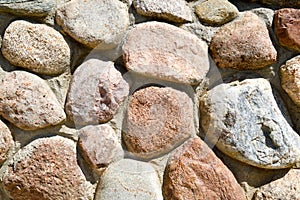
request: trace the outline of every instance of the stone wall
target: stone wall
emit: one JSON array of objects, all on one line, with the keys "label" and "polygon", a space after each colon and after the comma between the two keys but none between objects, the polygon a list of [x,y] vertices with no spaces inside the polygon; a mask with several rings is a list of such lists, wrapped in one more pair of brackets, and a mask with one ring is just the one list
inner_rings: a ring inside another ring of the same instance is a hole
[{"label": "stone wall", "polygon": [[33,0],[0,0],[0,31],[1,35],[0,82],[0,199],[27,200],[191,200],[244,200],[300,199],[300,136],[300,4],[298,0],[266,0],[254,1],[200,0],[196,1],[172,0],[167,1],[147,0]]}]

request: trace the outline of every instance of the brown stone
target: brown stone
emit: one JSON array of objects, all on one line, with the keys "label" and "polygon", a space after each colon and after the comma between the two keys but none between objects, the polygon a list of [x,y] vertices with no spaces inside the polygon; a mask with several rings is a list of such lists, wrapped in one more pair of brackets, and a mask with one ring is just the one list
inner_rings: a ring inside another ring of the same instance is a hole
[{"label": "brown stone", "polygon": [[14,142],[10,131],[8,127],[0,120],[0,164],[2,164],[7,158],[7,154],[10,148],[13,144],[13,142]]},{"label": "brown stone", "polygon": [[124,152],[115,132],[109,125],[104,124],[102,125],[93,126],[91,125],[87,126],[79,130],[79,138],[78,145],[83,155],[87,162],[92,165],[92,167],[96,169],[101,168],[105,168],[111,163],[118,160],[122,159],[124,155]]},{"label": "brown stone", "polygon": [[211,200],[246,200],[244,192],[235,179],[232,173],[203,141],[199,138],[192,138],[186,142],[174,152],[174,154],[169,158],[164,177],[163,190],[164,199],[167,200]]},{"label": "brown stone", "polygon": [[217,32],[212,39],[210,47],[212,54],[214,60],[218,67],[225,68],[235,68],[240,70],[253,69],[257,69],[265,67],[272,64],[276,62],[277,53],[275,49],[269,36],[268,30],[265,23],[260,19],[257,15],[250,12],[245,12],[242,16],[231,23],[225,25],[220,28]]},{"label": "brown stone", "polygon": [[275,11],[274,18],[274,25],[276,34],[280,44],[285,47],[292,50],[300,52],[300,9],[286,8],[284,8],[279,10]]},{"label": "brown stone", "polygon": [[17,152],[6,168],[3,177],[3,186],[6,192],[11,199],[18,200],[55,200],[74,199],[91,200],[92,197],[90,189],[91,185],[85,181],[85,178],[81,170],[77,164],[75,144],[71,140],[63,138],[59,136],[48,138],[42,138],[35,140]]},{"label": "brown stone", "polygon": [[124,123],[123,134],[123,138],[128,150],[138,157],[148,159],[168,152],[188,138],[195,132],[194,128],[193,113],[193,104],[191,99],[183,92],[171,88],[147,87],[148,88],[141,89],[137,91],[130,97],[127,112]]},{"label": "brown stone", "polygon": [[196,36],[175,26],[159,22],[148,22],[146,23],[138,24],[129,32],[123,48],[123,56],[127,69],[140,74],[164,80],[194,85],[198,85],[206,75],[209,69],[208,53],[206,44]]}]

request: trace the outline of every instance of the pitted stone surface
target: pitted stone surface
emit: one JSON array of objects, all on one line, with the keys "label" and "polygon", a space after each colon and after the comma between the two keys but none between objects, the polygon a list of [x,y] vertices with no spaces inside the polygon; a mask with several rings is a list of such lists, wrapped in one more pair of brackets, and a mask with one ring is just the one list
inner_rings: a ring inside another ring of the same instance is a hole
[{"label": "pitted stone surface", "polygon": [[124,153],[121,145],[118,140],[117,136],[115,132],[109,125],[104,124],[102,125],[94,125],[96,126],[90,125],[85,127],[79,130],[79,138],[78,145],[80,149],[83,156],[86,160],[92,167],[97,169],[106,167],[113,162],[120,160],[124,157]]},{"label": "pitted stone surface", "polygon": [[283,46],[288,48],[292,50],[300,52],[300,9],[286,8],[284,8],[279,10],[278,9],[275,13],[274,18],[274,25],[276,34],[280,44]]},{"label": "pitted stone surface", "polygon": [[288,94],[295,104],[300,106],[300,55],[299,55],[287,61],[285,65],[281,66],[280,70],[281,74],[281,83],[282,87]]},{"label": "pitted stone surface", "polygon": [[205,200],[227,199],[234,200],[247,200],[242,189],[239,185],[230,171],[205,143],[199,138],[192,138],[186,142],[171,155],[168,161],[164,176],[163,191],[164,199],[167,200]]},{"label": "pitted stone surface", "polygon": [[269,36],[268,30],[265,23],[256,15],[250,12],[245,12],[242,16],[231,23],[225,25],[220,28],[217,32],[212,39],[210,47],[212,54],[214,60],[218,67],[225,68],[235,68],[240,70],[251,69],[259,69],[275,63],[277,55],[277,53],[273,45]]},{"label": "pitted stone surface", "polygon": [[70,65],[70,61],[71,57],[70,53],[70,49],[68,45],[61,34],[54,29],[43,24],[35,24],[25,21],[21,20],[17,20],[10,24],[6,30],[3,38],[2,47],[2,52],[4,57],[13,65],[28,69],[34,72],[49,75],[55,75],[63,73]]},{"label": "pitted stone surface", "polygon": [[170,0],[166,1],[148,0],[133,0],[133,4],[138,14],[145,16],[164,19],[173,22],[181,23],[188,22],[192,21],[192,13],[185,0]]},{"label": "pitted stone surface", "polygon": [[62,108],[59,103],[54,94],[44,80],[33,74],[23,71],[13,71],[5,74],[2,80],[0,80],[0,114],[6,119],[18,127],[25,130],[33,130],[43,128],[54,125],[58,124],[65,120],[66,116]]},{"label": "pitted stone surface", "polygon": [[207,0],[209,1],[204,1],[199,4],[195,6],[195,11],[200,20],[201,21],[210,25],[222,25],[232,20],[238,16],[239,12],[237,8],[232,4],[226,0]]},{"label": "pitted stone surface", "polygon": [[0,164],[2,164],[7,158],[7,154],[10,148],[13,144],[14,143],[13,138],[11,132],[7,126],[0,120]]},{"label": "pitted stone surface", "polygon": [[206,139],[217,146],[219,150],[228,155],[243,162],[262,168],[288,168],[300,161],[300,137],[290,126],[283,116],[273,96],[270,84],[267,80],[260,78],[256,79],[247,79],[241,82],[237,81],[222,84],[215,87],[209,91],[201,98],[201,123],[206,135]]},{"label": "pitted stone surface", "polygon": [[164,154],[171,150],[188,138],[195,132],[193,117],[193,104],[191,99],[183,92],[170,88],[148,87],[137,91],[130,97],[126,116],[124,120],[123,135],[123,139],[129,151],[132,152],[135,156],[147,159]]},{"label": "pitted stone surface", "polygon": [[91,191],[92,193],[92,185],[85,181],[85,178],[81,170],[77,164],[76,155],[76,147],[72,140],[63,138],[59,136],[47,138],[42,138],[35,140],[17,152],[9,163],[2,178],[4,188],[11,199],[18,200],[54,200],[73,199],[92,200]]},{"label": "pitted stone surface", "polygon": [[139,24],[129,32],[123,48],[123,55],[126,66],[128,70],[131,70],[137,73],[170,81],[194,85],[199,84],[208,72],[209,68],[207,45],[201,40],[194,35],[177,27],[165,23],[157,22],[149,22],[145,23]]},{"label": "pitted stone surface", "polygon": [[56,15],[56,21],[63,29],[67,33],[73,38],[79,42],[84,44],[91,48],[107,49],[111,49],[117,46],[121,41],[129,25],[129,19],[128,8],[125,4],[120,1],[116,0],[94,0],[90,1],[82,0],[73,0],[58,9]]},{"label": "pitted stone surface", "polygon": [[90,124],[97,124],[109,121],[117,111],[119,107],[128,95],[129,93],[129,85],[122,77],[121,73],[115,69],[113,62],[106,62],[95,59],[90,59],[78,67],[74,73],[67,99],[66,106],[66,111],[68,115],[74,122],[76,126],[82,126]]},{"label": "pitted stone surface", "polygon": [[158,176],[154,168],[148,163],[127,159],[125,159],[120,161],[109,166],[102,176],[97,189],[95,197],[95,200],[163,200],[161,192],[160,184]]}]

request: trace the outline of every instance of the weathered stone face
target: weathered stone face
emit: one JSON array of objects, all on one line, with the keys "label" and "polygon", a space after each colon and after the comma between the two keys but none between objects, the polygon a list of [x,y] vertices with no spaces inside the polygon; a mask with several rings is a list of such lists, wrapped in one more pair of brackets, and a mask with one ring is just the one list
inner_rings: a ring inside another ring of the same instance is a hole
[{"label": "weathered stone face", "polygon": [[13,144],[14,142],[10,131],[8,127],[0,120],[0,164],[2,164],[7,158],[7,154],[10,148]]},{"label": "weathered stone face", "polygon": [[191,99],[184,93],[171,88],[148,87],[137,91],[131,96],[129,100],[126,118],[124,119],[123,132],[123,139],[129,151],[138,157],[147,159],[161,155],[169,151],[174,148],[192,135],[195,131],[193,119],[193,105]]},{"label": "weathered stone face", "polygon": [[205,199],[210,200],[221,199],[242,200],[246,200],[246,198],[241,187],[237,183],[233,175],[225,165],[221,162],[207,145],[199,138],[192,138],[186,142],[174,152],[169,159],[165,172],[163,187],[164,200],[186,200],[184,199],[194,200]]}]

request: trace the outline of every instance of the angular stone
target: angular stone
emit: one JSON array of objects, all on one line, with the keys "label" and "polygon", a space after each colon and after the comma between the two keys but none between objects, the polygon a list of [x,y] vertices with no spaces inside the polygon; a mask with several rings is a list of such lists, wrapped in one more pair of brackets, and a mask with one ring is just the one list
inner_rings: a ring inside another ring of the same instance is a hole
[{"label": "angular stone", "polygon": [[0,94],[2,94],[0,97],[0,114],[6,119],[18,127],[25,130],[33,130],[43,128],[49,126],[58,124],[65,120],[66,116],[63,109],[60,105],[54,94],[44,80],[33,74],[23,71],[12,71],[14,72],[6,73],[2,80],[0,80]]},{"label": "angular stone", "polygon": [[98,185],[98,190],[96,191],[95,200],[118,200],[122,199],[135,200],[163,200],[161,189],[158,177],[156,172],[150,164],[139,161],[132,160],[128,159],[124,159],[120,161],[109,166],[102,176]]},{"label": "angular stone", "polygon": [[69,199],[74,199],[91,200],[93,195],[92,187],[91,184],[85,181],[85,177],[77,163],[76,154],[76,147],[73,141],[57,136],[54,137],[37,139],[30,143],[15,154],[13,158],[5,168],[2,180],[3,187],[11,199],[20,200],[46,200]]},{"label": "angular stone", "polygon": [[212,200],[219,199],[242,200],[247,200],[242,189],[237,182],[231,172],[204,142],[199,138],[192,138],[185,143],[175,151],[173,155],[169,158],[164,177],[163,190],[163,195],[165,200],[183,200],[187,199],[192,200]]},{"label": "angular stone", "polygon": [[79,130],[79,138],[78,145],[81,152],[86,160],[93,168],[97,169],[101,168],[102,169],[106,167],[111,163],[122,159],[124,156],[124,152],[115,132],[109,125],[104,124],[102,125],[93,126],[91,125],[87,126]]},{"label": "angular stone", "polygon": [[285,199],[296,200],[300,199],[300,192],[299,194],[300,188],[300,181],[299,183],[300,175],[300,170],[298,169],[292,169],[283,177],[278,179],[271,182],[270,183],[263,186],[255,193],[253,200],[272,200]]},{"label": "angular stone", "polygon": [[129,25],[129,20],[128,7],[123,3],[117,0],[95,0],[91,1],[81,0],[73,0],[58,9],[56,15],[56,21],[63,29],[67,33],[73,38],[79,42],[84,44],[91,48],[107,49],[111,49],[117,46],[121,41]]},{"label": "angular stone", "polygon": [[95,59],[89,59],[77,68],[72,79],[66,103],[66,111],[68,115],[74,122],[76,126],[82,126],[90,124],[97,124],[109,121],[117,111],[119,107],[128,95],[129,93],[129,85],[122,77],[121,73],[115,69],[113,62],[106,62]]},{"label": "angular stone", "polygon": [[274,63],[276,60],[277,53],[273,45],[269,36],[268,30],[265,23],[256,15],[250,12],[245,12],[240,18],[236,20],[231,23],[225,25],[219,29],[212,39],[210,47],[212,54],[214,60],[218,67],[225,68],[235,68],[240,70],[251,69],[259,69],[267,66]]},{"label": "angular stone", "polygon": [[193,34],[171,25],[159,22],[148,22],[146,23],[138,24],[129,32],[123,48],[123,56],[127,69],[143,75],[154,77],[165,80],[194,85],[199,84],[208,72],[209,68],[207,45]]},{"label": "angular stone", "polygon": [[136,91],[131,97],[130,97],[126,116],[124,121],[123,130],[123,139],[129,151],[141,158],[147,159],[161,155],[171,150],[191,136],[195,131],[193,116],[193,102],[184,92],[178,91],[168,87],[164,88],[154,87],[150,87]]},{"label": "angular stone", "polygon": [[200,3],[195,6],[195,11],[200,20],[201,21],[210,25],[222,25],[232,20],[238,16],[239,12],[237,8],[232,4],[226,0],[209,0]]},{"label": "angular stone", "polygon": [[276,34],[280,44],[285,47],[292,50],[300,52],[300,9],[286,8],[284,8],[279,10],[275,11],[274,18],[274,25]]},{"label": "angular stone", "polygon": [[28,16],[35,16],[39,17],[46,16],[51,10],[55,5],[55,1],[53,0],[0,0],[0,12],[7,12],[15,15]]},{"label": "angular stone", "polygon": [[285,65],[281,66],[280,70],[281,76],[281,85],[284,90],[285,90],[296,105],[300,106],[300,55],[299,55],[287,61]]},{"label": "angular stone", "polygon": [[188,22],[192,21],[192,13],[185,0],[180,0],[158,1],[154,0],[133,0],[133,4],[138,14],[145,16],[163,19],[173,22],[181,23]]},{"label": "angular stone", "polygon": [[13,144],[14,143],[13,138],[9,129],[0,119],[0,164],[2,164],[7,158],[7,154],[10,148]]},{"label": "angular stone", "polygon": [[259,78],[255,79],[247,79],[241,82],[237,81],[222,84],[215,87],[209,91],[201,98],[200,106],[201,110],[201,123],[206,135],[206,139],[217,146],[219,150],[233,158],[257,167],[264,168],[288,168],[300,161],[300,137],[290,126],[282,114],[274,98],[270,84],[266,79]]},{"label": "angular stone", "polygon": [[43,24],[34,24],[21,20],[17,20],[10,24],[6,30],[3,38],[2,49],[3,56],[12,64],[23,68],[28,69],[34,72],[49,75],[55,75],[63,73],[70,65],[70,61],[71,57],[70,53],[70,49],[68,45],[61,34],[54,29]]}]

